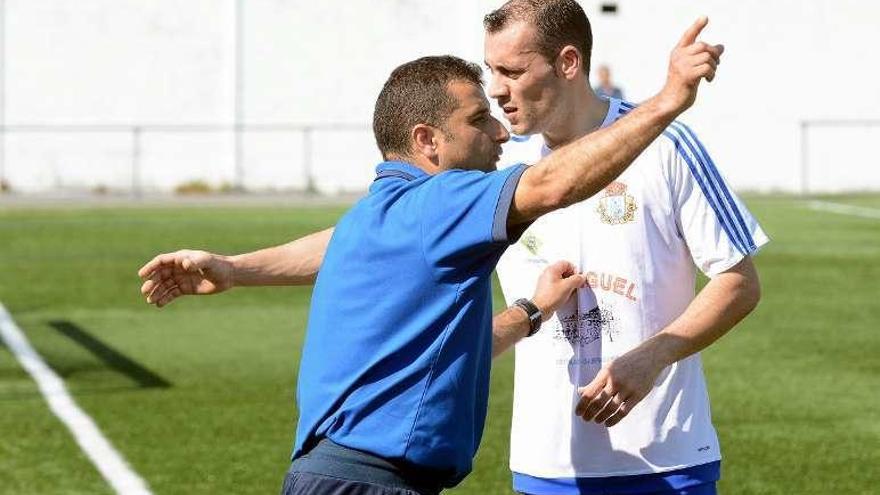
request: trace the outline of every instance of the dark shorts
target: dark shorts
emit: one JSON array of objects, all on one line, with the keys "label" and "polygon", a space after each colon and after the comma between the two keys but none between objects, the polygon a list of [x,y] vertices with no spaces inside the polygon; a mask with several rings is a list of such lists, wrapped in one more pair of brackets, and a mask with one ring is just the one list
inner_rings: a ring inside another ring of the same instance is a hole
[{"label": "dark shorts", "polygon": [[323,438],[311,451],[298,457],[292,462],[284,481],[281,495],[302,495],[306,494],[337,495],[436,495],[441,491],[442,485],[440,480],[434,477],[435,473],[400,465],[368,453],[350,449]]},{"label": "dark shorts", "polygon": [[359,481],[353,481],[322,475],[291,470],[286,474],[281,494],[286,495],[407,495],[419,495],[417,492],[401,488],[391,487]]}]

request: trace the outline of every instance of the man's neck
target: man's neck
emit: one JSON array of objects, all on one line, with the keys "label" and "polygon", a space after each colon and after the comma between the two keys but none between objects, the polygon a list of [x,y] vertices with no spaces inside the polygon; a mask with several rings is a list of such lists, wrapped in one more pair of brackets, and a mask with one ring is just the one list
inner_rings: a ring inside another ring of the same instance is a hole
[{"label": "man's neck", "polygon": [[439,173],[442,171],[437,163],[429,159],[423,155],[408,155],[392,154],[385,159],[388,161],[398,161],[407,163],[420,169],[429,175],[434,175]]},{"label": "man's neck", "polygon": [[586,85],[580,90],[573,93],[563,102],[559,108],[567,109],[559,120],[542,133],[546,145],[552,150],[571,142],[599,128],[606,118],[609,108],[609,101],[599,97]]}]

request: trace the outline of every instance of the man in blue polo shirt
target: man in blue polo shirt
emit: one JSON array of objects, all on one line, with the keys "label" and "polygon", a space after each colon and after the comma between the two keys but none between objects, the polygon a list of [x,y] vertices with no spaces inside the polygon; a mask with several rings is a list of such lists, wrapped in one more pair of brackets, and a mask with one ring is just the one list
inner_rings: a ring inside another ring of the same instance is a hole
[{"label": "man in blue polo shirt", "polygon": [[[298,383],[300,415],[288,492],[299,493],[329,489],[327,477],[365,483],[378,482],[392,488],[431,492],[458,483],[469,471],[482,434],[487,404],[492,335],[490,275],[502,253],[532,219],[565,203],[567,199],[604,186],[606,177],[623,169],[660,119],[648,111],[623,131],[638,129],[638,139],[626,135],[628,153],[606,153],[590,141],[556,161],[542,162],[529,170],[522,165],[495,172],[501,145],[510,135],[491,115],[481,88],[479,69],[453,57],[430,57],[405,64],[393,72],[377,100],[373,124],[377,142],[386,161],[378,166],[376,179],[367,195],[340,220],[325,255],[315,287]],[[382,468],[396,475],[391,479],[352,475],[351,468],[380,460],[390,463]],[[617,132],[610,140],[624,137],[627,132]]]},{"label": "man in blue polo shirt", "polygon": [[[314,291],[297,392],[300,414],[292,465],[285,482],[284,493],[350,493],[393,494],[432,493],[459,483],[470,471],[485,423],[490,363],[494,346],[532,334],[584,278],[574,275],[571,264],[561,263],[549,268],[533,301],[523,300],[492,318],[490,276],[502,252],[535,218],[591,196],[609,183],[680,113],[694,102],[700,79],[714,77],[714,68],[701,63],[702,48],[694,42],[699,30],[691,28],[673,53],[664,90],[613,125],[554,152],[530,168],[523,165],[495,171],[501,146],[510,135],[490,113],[478,67],[454,57],[426,57],[397,67],[379,94],[374,115],[374,133],[383,158],[370,192],[341,219],[333,232],[327,231],[294,243],[233,258],[188,251],[159,256],[140,270],[148,300],[161,306],[184,294],[215,292],[236,285],[237,276],[246,285],[305,281],[320,267]],[[282,261],[294,252],[303,253],[307,262]]]}]

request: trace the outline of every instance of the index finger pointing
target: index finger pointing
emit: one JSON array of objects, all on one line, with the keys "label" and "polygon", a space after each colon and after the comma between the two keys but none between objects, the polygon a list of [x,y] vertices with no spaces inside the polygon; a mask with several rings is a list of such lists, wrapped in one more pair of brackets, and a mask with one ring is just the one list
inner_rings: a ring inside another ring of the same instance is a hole
[{"label": "index finger pointing", "polygon": [[708,23],[708,18],[705,16],[700,16],[693,25],[689,27],[680,40],[677,47],[685,47],[693,44],[700,33]]}]

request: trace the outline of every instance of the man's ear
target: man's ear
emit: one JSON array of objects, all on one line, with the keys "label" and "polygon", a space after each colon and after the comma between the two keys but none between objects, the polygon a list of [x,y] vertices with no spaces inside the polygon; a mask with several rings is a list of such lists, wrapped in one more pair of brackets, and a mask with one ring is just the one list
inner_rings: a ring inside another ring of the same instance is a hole
[{"label": "man's ear", "polygon": [[573,45],[566,45],[560,52],[557,58],[556,68],[557,74],[569,80],[573,79],[578,73],[582,71],[583,63],[582,57],[578,50]]},{"label": "man's ear", "polygon": [[438,130],[426,124],[418,124],[411,129],[411,141],[414,153],[427,157],[432,162],[436,161],[438,155],[437,148],[437,144],[440,138]]}]

